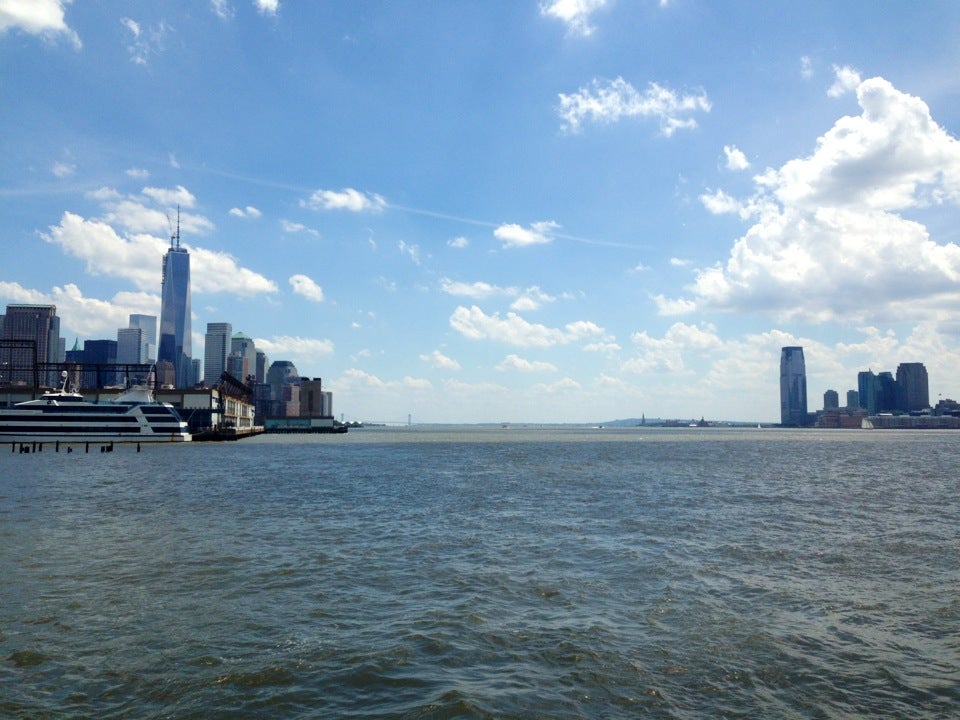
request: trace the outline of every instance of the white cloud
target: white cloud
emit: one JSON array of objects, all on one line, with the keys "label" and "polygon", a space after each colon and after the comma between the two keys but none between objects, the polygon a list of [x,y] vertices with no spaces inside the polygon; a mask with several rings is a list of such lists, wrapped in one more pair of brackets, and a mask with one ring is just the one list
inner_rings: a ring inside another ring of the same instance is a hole
[{"label": "white cloud", "polygon": [[856,70],[847,66],[841,67],[834,65],[835,81],[827,91],[827,95],[831,97],[837,97],[856,90],[861,83],[861,78],[860,73]]},{"label": "white cloud", "polygon": [[257,338],[254,341],[256,348],[265,352],[273,359],[292,360],[296,365],[298,361],[312,363],[319,357],[332,355],[334,351],[334,345],[332,341],[325,339],[306,338],[295,336],[279,335],[271,339]]},{"label": "white cloud", "polygon": [[[755,176],[756,196],[740,205],[741,215],[752,218],[755,224],[735,243],[725,264],[700,269],[686,299],[656,298],[661,313],[712,309],[771,312],[783,318],[796,318],[817,322],[836,320],[862,323],[873,319],[926,320],[948,308],[960,309],[960,248],[953,242],[937,243],[922,223],[899,213],[960,202],[960,143],[933,120],[924,101],[901,92],[883,78],[871,78],[856,86],[861,115],[840,118],[817,142],[813,153]],[[715,194],[701,199],[713,211],[738,209],[725,195]]]},{"label": "white cloud", "polygon": [[420,265],[421,262],[419,252],[419,246],[414,244],[409,244],[401,240],[399,240],[397,246],[401,253],[408,256],[412,260],[415,265]]},{"label": "white cloud", "polygon": [[501,317],[498,312],[489,316],[476,306],[469,308],[459,306],[450,317],[450,326],[468,338],[478,340],[491,340],[522,347],[547,347],[574,342],[590,337],[604,334],[603,329],[591,322],[583,321],[572,322],[563,328],[551,328],[541,324],[530,323],[512,311]]},{"label": "white cloud", "polygon": [[549,2],[543,2],[540,6],[541,15],[558,19],[566,24],[568,34],[575,36],[588,36],[592,34],[595,28],[590,24],[590,16],[596,11],[602,8],[607,4],[607,0],[553,0]]},{"label": "white cloud", "polygon": [[162,51],[165,38],[170,29],[163,20],[157,26],[145,29],[136,21],[125,16],[120,21],[130,35],[131,39],[127,49],[132,63],[146,65],[152,55]]},{"label": "white cloud", "polygon": [[639,351],[638,355],[624,363],[621,370],[638,374],[651,373],[680,373],[685,371],[684,356],[688,352],[706,353],[721,348],[723,343],[712,326],[699,327],[682,323],[674,323],[661,339],[652,337],[645,331],[635,334],[632,338]]},{"label": "white cloud", "polygon": [[195,206],[196,200],[195,196],[191,193],[182,184],[172,188],[143,187],[142,194],[159,204],[171,207],[178,206],[182,208],[191,208]]},{"label": "white cloud", "polygon": [[223,19],[228,19],[232,17],[234,12],[228,1],[229,0],[211,0],[211,4],[214,12],[217,16]]},{"label": "white cloud", "polygon": [[455,360],[445,355],[436,349],[430,354],[419,355],[421,360],[436,369],[458,371],[461,369],[461,365]]},{"label": "white cloud", "polygon": [[487,298],[492,296],[503,295],[513,296],[517,294],[518,290],[510,287],[504,288],[481,281],[470,283],[466,283],[452,280],[448,278],[442,278],[440,282],[441,290],[446,293],[453,296],[467,297],[478,300]]},{"label": "white cloud", "polygon": [[0,35],[11,29],[16,29],[51,40],[63,37],[78,50],[83,46],[76,32],[67,25],[65,19],[65,5],[69,4],[70,0],[0,0]]},{"label": "white cloud", "polygon": [[129,177],[139,180],[144,180],[150,177],[150,173],[146,169],[134,167],[131,167],[124,172]]},{"label": "white cloud", "polygon": [[800,73],[802,78],[807,79],[811,78],[813,75],[813,67],[811,58],[805,55],[800,58]]},{"label": "white cloud", "polygon": [[[44,240],[60,247],[68,254],[85,262],[87,271],[94,275],[105,275],[127,279],[143,290],[159,289],[162,258],[169,246],[167,241],[146,233],[133,233],[122,237],[107,221],[95,219],[89,220],[70,212],[65,212],[59,225],[51,226],[48,233],[40,234]],[[194,292],[226,292],[242,296],[276,292],[277,288],[274,283],[261,275],[238,265],[235,259],[226,253],[191,246],[191,285]]]},{"label": "white cloud", "polygon": [[364,193],[352,188],[346,188],[341,191],[336,191],[319,189],[313,193],[309,199],[301,202],[301,206],[313,209],[335,210],[342,209],[354,212],[379,212],[386,208],[387,204],[384,198],[379,195],[371,193]]},{"label": "white cloud", "polygon": [[117,293],[110,301],[86,297],[76,284],[67,284],[62,287],[54,287],[50,293],[24,288],[18,284],[0,281],[0,298],[17,303],[55,304],[66,330],[84,336],[113,335],[118,327],[126,327],[130,313],[158,314],[160,306],[160,296],[155,294],[125,292]]},{"label": "white cloud", "polygon": [[524,291],[511,305],[511,309],[518,312],[531,311],[540,309],[544,304],[554,302],[555,298],[545,293],[538,286],[532,286]]},{"label": "white cloud", "polygon": [[64,162],[55,162],[51,170],[52,174],[59,178],[65,178],[74,175],[76,171],[76,165]]},{"label": "white cloud", "polygon": [[655,118],[659,120],[661,132],[666,137],[672,136],[676,130],[696,128],[697,124],[691,115],[697,112],[710,112],[711,104],[705,92],[683,95],[652,82],[642,94],[621,77],[611,81],[603,81],[596,79],[587,87],[583,87],[575,93],[569,95],[561,93],[558,112],[563,122],[564,129],[572,133],[579,132],[586,121],[605,123],[616,122],[625,117]]},{"label": "white cloud", "polygon": [[232,216],[240,218],[258,218],[262,216],[262,212],[254,206],[247,206],[243,208],[234,207],[230,209],[229,214]]},{"label": "white cloud", "polygon": [[324,294],[322,288],[306,275],[300,274],[295,274],[289,278],[289,282],[293,289],[294,293],[315,302],[324,302]]},{"label": "white cloud", "polygon": [[319,238],[320,234],[318,231],[303,224],[281,219],[280,223],[283,231],[290,234],[305,233]]},{"label": "white cloud", "polygon": [[469,240],[465,237],[459,236],[448,241],[447,244],[450,247],[458,249],[466,248],[469,244]]},{"label": "white cloud", "polygon": [[518,356],[514,354],[509,354],[502,362],[497,365],[495,369],[502,372],[509,371],[532,372],[556,372],[558,368],[551,363],[542,361],[532,361]]},{"label": "white cloud", "polygon": [[260,14],[271,15],[276,15],[279,9],[279,0],[254,0],[254,4]]},{"label": "white cloud", "polygon": [[496,228],[493,233],[496,238],[502,241],[505,248],[514,247],[523,247],[533,245],[550,243],[553,238],[551,234],[554,230],[559,229],[560,225],[552,221],[540,221],[532,224],[529,228],[524,228],[517,224],[504,224]]},{"label": "white cloud", "polygon": [[730,170],[744,170],[749,168],[750,164],[744,153],[735,146],[725,145],[723,149],[726,159],[726,168]]}]

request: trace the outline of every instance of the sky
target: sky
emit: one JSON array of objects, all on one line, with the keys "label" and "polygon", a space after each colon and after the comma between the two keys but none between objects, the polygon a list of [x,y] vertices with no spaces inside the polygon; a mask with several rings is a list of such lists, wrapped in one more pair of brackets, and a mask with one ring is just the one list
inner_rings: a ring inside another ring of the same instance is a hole
[{"label": "sky", "polygon": [[804,346],[810,410],[821,408],[823,391],[855,389],[859,370],[894,371],[900,362],[924,362],[932,398],[960,398],[960,2],[708,2],[704,0],[519,0],[487,2],[336,2],[276,0],[0,0],[0,303],[54,303],[66,341],[113,338],[131,313],[160,314],[161,261],[180,207],[181,243],[191,251],[193,355],[201,358],[207,322],[229,322],[274,360],[288,360],[333,391],[335,416],[370,422],[600,422],[633,416],[779,422],[779,355],[783,345]]}]

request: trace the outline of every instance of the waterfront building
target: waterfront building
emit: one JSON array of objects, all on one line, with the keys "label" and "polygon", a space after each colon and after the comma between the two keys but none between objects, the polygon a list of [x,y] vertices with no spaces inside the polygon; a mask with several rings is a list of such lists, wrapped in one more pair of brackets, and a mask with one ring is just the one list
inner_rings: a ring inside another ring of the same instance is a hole
[{"label": "waterfront building", "polygon": [[789,427],[801,427],[807,424],[807,392],[803,348],[798,346],[781,348],[780,377],[781,425]]},{"label": "waterfront building", "polygon": [[824,410],[839,409],[839,395],[837,391],[830,389],[824,392],[823,401],[823,406]]},{"label": "waterfront building", "polygon": [[22,304],[11,304],[6,306],[1,338],[4,342],[0,349],[0,383],[33,385],[37,383],[50,385],[57,383],[56,373],[47,372],[37,373],[34,363],[55,363],[63,361],[64,345],[60,337],[60,319],[56,316],[56,305]]},{"label": "waterfront building", "polygon": [[[270,415],[284,417],[296,416],[299,412],[299,394],[300,376],[294,364],[290,361],[279,360],[272,363],[267,373],[266,382],[271,389],[271,405],[265,414]],[[293,391],[288,388],[293,385],[297,386],[296,399]],[[296,403],[296,412],[293,412],[294,399]]]},{"label": "waterfront building", "polygon": [[928,376],[925,366],[921,363],[900,363],[896,370],[897,404],[899,410],[909,413],[922,411],[930,408]]},{"label": "waterfront building", "polygon": [[190,276],[190,259],[188,251],[180,246],[179,224],[177,232],[171,239],[171,246],[164,256],[162,270],[162,289],[160,327],[160,339],[157,357],[158,362],[168,362],[172,367],[173,384],[177,387],[191,387],[192,363]]},{"label": "waterfront building", "polygon": [[215,386],[219,381],[223,372],[227,371],[227,359],[231,352],[232,324],[227,322],[207,323],[204,350],[204,384],[210,387]]},{"label": "waterfront building", "polygon": [[269,366],[269,361],[265,352],[261,350],[256,350],[256,360],[255,383],[265,383],[266,373]]},{"label": "waterfront building", "polygon": [[228,364],[228,372],[236,378],[246,383],[248,377],[253,376],[256,371],[256,349],[253,339],[241,332],[233,334],[231,341],[231,349]]},{"label": "waterfront building", "polygon": [[860,408],[859,395],[858,391],[854,390],[848,390],[846,396],[847,399],[846,404],[847,409],[851,410]]},{"label": "waterfront building", "polygon": [[300,406],[299,417],[316,418],[320,417],[333,418],[332,399],[332,393],[322,390],[321,378],[300,378]]}]

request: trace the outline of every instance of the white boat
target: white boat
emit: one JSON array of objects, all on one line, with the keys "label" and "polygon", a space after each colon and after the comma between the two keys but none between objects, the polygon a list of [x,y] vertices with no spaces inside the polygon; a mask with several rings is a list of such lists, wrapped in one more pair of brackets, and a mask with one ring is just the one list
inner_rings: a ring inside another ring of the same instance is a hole
[{"label": "white boat", "polygon": [[156,402],[149,388],[138,386],[120,393],[115,400],[104,402],[89,402],[80,393],[68,391],[66,376],[60,389],[46,392],[38,399],[18,403],[10,407],[0,408],[0,443],[49,442],[105,442],[120,443],[163,442],[184,442],[192,439],[188,426],[169,403]]}]

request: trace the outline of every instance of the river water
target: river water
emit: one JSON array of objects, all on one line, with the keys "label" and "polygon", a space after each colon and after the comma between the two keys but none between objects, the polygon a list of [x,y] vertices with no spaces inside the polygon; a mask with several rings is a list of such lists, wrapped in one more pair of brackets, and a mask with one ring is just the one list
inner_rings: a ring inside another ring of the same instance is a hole
[{"label": "river water", "polygon": [[791,718],[945,718],[960,715],[960,436],[957,432],[535,428],[369,428],[338,436],[262,436],[234,443],[118,448],[113,452],[20,454],[0,445],[0,717],[51,718],[531,718]]}]

